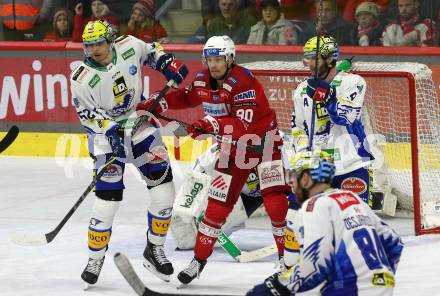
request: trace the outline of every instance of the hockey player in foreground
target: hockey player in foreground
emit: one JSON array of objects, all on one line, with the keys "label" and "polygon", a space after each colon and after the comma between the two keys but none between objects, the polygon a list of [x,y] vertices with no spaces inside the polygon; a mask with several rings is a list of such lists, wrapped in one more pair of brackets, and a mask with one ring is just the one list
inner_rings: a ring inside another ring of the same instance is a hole
[{"label": "hockey player in foreground", "polygon": [[124,130],[124,125],[135,116],[135,106],[143,99],[142,91],[141,66],[146,65],[161,72],[169,80],[181,83],[188,73],[186,66],[175,60],[173,55],[165,53],[158,43],[146,43],[131,36],[122,36],[114,40],[114,35],[111,28],[107,22],[99,20],[87,23],[82,36],[86,60],[71,74],[71,88],[74,104],[81,122],[87,132],[89,152],[94,161],[94,170],[96,174],[113,155],[118,158],[109,166],[103,176],[97,181],[95,189],[96,198],[91,217],[88,232],[89,260],[81,276],[86,283],[92,284],[96,283],[102,267],[112,230],[112,225],[116,212],[123,197],[123,175],[126,162],[130,161],[136,166],[146,182],[150,195],[150,203],[148,207],[148,218],[147,245],[144,252],[146,260],[144,264],[164,280],[169,280],[169,275],[173,273],[173,267],[164,254],[164,244],[171,217],[172,206],[175,194],[171,169],[167,156],[167,152],[157,128],[146,122],[131,139]]},{"label": "hockey player in foreground", "polygon": [[351,191],[331,188],[330,185],[334,176],[335,168],[332,157],[326,152],[319,150],[301,152],[294,157],[291,162],[292,173],[291,178],[293,190],[301,207],[293,224],[301,247],[298,263],[288,271],[274,274],[248,292],[247,296],[278,295],[291,295],[310,290],[322,284],[321,295],[342,295],[347,296],[364,295],[368,296],[383,295],[392,295],[395,283],[395,274],[403,248],[403,244],[399,236],[373,212],[367,204],[356,194]]},{"label": "hockey player in foreground", "polygon": [[[361,116],[363,109],[363,103],[366,90],[366,82],[361,76],[344,71],[337,72],[336,65],[339,55],[338,45],[332,36],[320,37],[320,47],[318,53],[318,79],[310,78],[299,84],[294,93],[294,110],[292,114],[292,134],[295,152],[299,152],[308,148],[308,138],[312,136],[312,149],[324,149],[333,155],[336,167],[336,173],[332,183],[333,187],[350,190],[359,195],[365,202],[371,206],[370,193],[370,176],[368,167],[373,158],[369,144],[367,140]],[[307,41],[304,47],[304,65],[314,73],[317,47],[317,37],[313,37]],[[312,119],[312,106],[316,106],[316,116]],[[309,134],[313,123],[315,127],[313,136]]]},{"label": "hockey player in foreground", "polygon": [[[188,284],[201,273],[217,239],[222,226],[236,202],[252,168],[256,167],[259,175],[260,187],[265,208],[271,220],[273,234],[277,244],[279,257],[284,255],[284,240],[285,218],[287,210],[287,192],[290,188],[286,185],[281,156],[282,139],[279,137],[275,113],[270,107],[261,85],[249,70],[235,64],[235,45],[228,36],[213,36],[206,43],[203,50],[203,60],[208,69],[197,73],[194,82],[185,89],[178,90],[165,96],[169,109],[180,109],[202,105],[206,116],[187,128],[188,133],[194,138],[204,134],[212,134],[224,137],[227,141],[220,143],[219,159],[215,166],[215,175],[208,191],[208,204],[203,220],[199,225],[193,259],[188,266],[178,274],[178,279],[184,284]],[[251,144],[260,145],[262,137],[266,138],[264,151],[251,151],[244,146]],[[137,107],[145,110],[152,104],[151,99]],[[158,113],[166,111],[162,105],[153,111]]]}]

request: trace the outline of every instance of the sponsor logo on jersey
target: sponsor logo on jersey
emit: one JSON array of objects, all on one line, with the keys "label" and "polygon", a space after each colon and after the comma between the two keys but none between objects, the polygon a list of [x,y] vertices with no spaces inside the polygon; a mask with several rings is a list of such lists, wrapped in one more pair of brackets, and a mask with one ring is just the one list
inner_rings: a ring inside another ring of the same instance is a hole
[{"label": "sponsor logo on jersey", "polygon": [[211,183],[210,187],[208,191],[208,196],[211,198],[224,202],[226,201],[232,176],[225,174],[220,174],[211,181]]},{"label": "sponsor logo on jersey", "polygon": [[185,197],[187,197],[184,202],[184,204],[180,204],[181,207],[190,208],[192,205],[197,195],[203,188],[203,184],[196,182],[193,184],[193,188],[192,188],[190,193],[185,195]]},{"label": "sponsor logo on jersey", "polygon": [[359,195],[365,193],[367,189],[367,185],[365,181],[363,179],[356,177],[349,177],[351,178],[344,179],[342,182],[340,187],[341,189],[350,191]]},{"label": "sponsor logo on jersey", "polygon": [[201,78],[205,76],[206,75],[202,72],[198,72],[196,75],[196,78]]},{"label": "sponsor logo on jersey", "polygon": [[260,187],[262,191],[263,189],[280,185],[285,185],[284,175],[284,171],[281,160],[275,160],[275,161],[263,163],[258,166],[258,174],[260,177]]},{"label": "sponsor logo on jersey", "polygon": [[395,285],[395,279],[393,274],[389,272],[381,272],[377,273],[374,273],[372,281],[373,285],[377,286],[394,287]]},{"label": "sponsor logo on jersey", "polygon": [[99,81],[100,81],[100,76],[99,78],[98,74],[95,74],[92,78],[88,83],[88,85],[92,88],[94,88]]},{"label": "sponsor logo on jersey", "polygon": [[209,98],[209,92],[205,90],[198,90],[196,91],[200,98]]},{"label": "sponsor logo on jersey", "polygon": [[342,81],[343,80],[333,80],[330,84],[335,87],[337,87],[341,85]]},{"label": "sponsor logo on jersey", "polygon": [[126,60],[131,57],[135,55],[135,52],[133,48],[131,48],[129,49],[123,53],[122,54],[123,59]]},{"label": "sponsor logo on jersey", "polygon": [[202,81],[200,81],[196,80],[195,82],[194,80],[194,86],[205,87],[206,87],[206,82]]},{"label": "sponsor logo on jersey", "polygon": [[121,180],[122,180],[122,169],[120,165],[114,164],[112,164],[108,166],[104,174],[102,175],[101,180],[105,182],[111,183],[115,183]]},{"label": "sponsor logo on jersey", "polygon": [[229,84],[223,83],[223,88],[230,92],[232,91],[232,88]]},{"label": "sponsor logo on jersey", "polygon": [[127,93],[128,89],[127,85],[123,76],[120,77],[113,81],[113,92],[115,100],[118,105],[122,104],[125,107],[127,103],[126,101],[125,94]]},{"label": "sponsor logo on jersey", "polygon": [[356,205],[360,203],[358,199],[350,192],[344,192],[340,193],[333,193],[328,195],[328,196],[336,201],[342,211],[349,207],[353,205]]},{"label": "sponsor logo on jersey", "polygon": [[129,68],[129,72],[132,76],[133,75],[137,74],[137,67],[135,65],[131,65]]},{"label": "sponsor logo on jersey", "polygon": [[71,100],[73,101],[73,105],[77,108],[81,107],[80,106],[80,104],[78,98],[75,97]]},{"label": "sponsor logo on jersey", "polygon": [[307,200],[307,203],[306,212],[312,212],[314,208],[315,203],[318,198],[319,197],[315,196],[310,198]]},{"label": "sponsor logo on jersey", "polygon": [[206,115],[215,116],[221,116],[228,115],[227,109],[225,103],[215,104],[203,102],[203,110]]},{"label": "sponsor logo on jersey", "polygon": [[234,96],[234,100],[237,101],[249,99],[256,99],[256,94],[255,90],[251,89],[251,90],[246,91],[238,94]]},{"label": "sponsor logo on jersey", "polygon": [[214,101],[218,101],[219,97],[218,95],[213,95],[213,99]]}]

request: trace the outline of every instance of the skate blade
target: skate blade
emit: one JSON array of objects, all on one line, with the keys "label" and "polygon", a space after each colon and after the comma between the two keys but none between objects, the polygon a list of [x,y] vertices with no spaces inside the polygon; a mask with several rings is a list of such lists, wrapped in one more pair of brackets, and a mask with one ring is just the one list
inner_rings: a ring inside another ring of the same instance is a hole
[{"label": "skate blade", "polygon": [[153,274],[160,279],[168,283],[169,281],[170,283],[170,275],[166,275],[157,271],[157,269],[147,260],[146,259],[143,263],[143,266]]},{"label": "skate blade", "polygon": [[181,290],[179,289],[185,289],[188,285],[189,284],[185,284],[180,282],[176,285],[176,289],[177,289]]},{"label": "skate blade", "polygon": [[84,285],[83,290],[86,291],[90,288],[90,284],[85,282],[84,281]]}]

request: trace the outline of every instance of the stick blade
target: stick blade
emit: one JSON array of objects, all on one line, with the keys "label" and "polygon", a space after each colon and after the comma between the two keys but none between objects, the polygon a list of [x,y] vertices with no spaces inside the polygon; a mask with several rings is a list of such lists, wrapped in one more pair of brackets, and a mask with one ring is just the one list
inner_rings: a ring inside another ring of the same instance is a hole
[{"label": "stick blade", "polygon": [[11,236],[12,243],[13,242],[18,245],[25,246],[39,246],[48,244],[47,240],[46,235],[42,234],[15,234]]},{"label": "stick blade", "polygon": [[244,263],[248,262],[252,262],[269,256],[276,253],[277,249],[276,244],[272,244],[263,248],[252,251],[247,252],[243,251],[237,258],[238,262]]},{"label": "stick blade", "polygon": [[129,260],[124,254],[120,253],[116,253],[114,256],[114,262],[118,269],[129,284],[135,291],[138,295],[144,295],[145,290],[145,286],[139,277],[136,273],[132,265]]}]

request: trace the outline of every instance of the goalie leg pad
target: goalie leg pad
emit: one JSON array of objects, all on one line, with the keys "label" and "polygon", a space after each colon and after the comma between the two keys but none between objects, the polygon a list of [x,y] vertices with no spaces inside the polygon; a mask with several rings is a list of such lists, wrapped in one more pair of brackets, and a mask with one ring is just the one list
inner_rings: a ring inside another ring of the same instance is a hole
[{"label": "goalie leg pad", "polygon": [[114,218],[119,206],[119,201],[110,201],[97,198],[96,199],[93,207],[92,214],[89,224],[88,235],[89,257],[96,259],[102,258],[104,256],[107,249],[111,234],[111,230]]},{"label": "goalie leg pad", "polygon": [[150,201],[148,208],[148,233],[149,241],[156,245],[160,245],[164,244],[171,220],[173,201],[174,203],[175,193],[174,185],[172,182],[168,182],[154,187],[149,190]]}]

